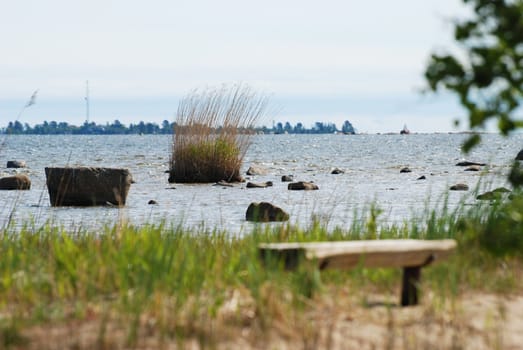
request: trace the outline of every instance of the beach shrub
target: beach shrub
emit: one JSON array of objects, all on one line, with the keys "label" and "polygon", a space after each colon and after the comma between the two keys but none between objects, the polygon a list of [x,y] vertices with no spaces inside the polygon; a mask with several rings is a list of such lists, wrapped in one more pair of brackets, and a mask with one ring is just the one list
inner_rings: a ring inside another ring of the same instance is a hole
[{"label": "beach shrub", "polygon": [[246,85],[237,84],[230,86],[224,85],[219,88],[210,88],[203,90],[194,90],[180,102],[177,114],[175,130],[173,137],[169,182],[193,182],[202,183],[222,181],[237,181],[241,179],[240,170],[244,156],[250,144],[250,137],[253,133],[253,127],[266,111],[268,102],[268,97],[259,95]]},{"label": "beach shrub", "polygon": [[489,204],[483,216],[469,215],[462,217],[458,225],[458,230],[464,235],[463,244],[473,249],[478,248],[491,254],[498,257],[513,256],[523,256],[523,198],[522,194],[518,192],[511,195],[509,199],[500,198]]},{"label": "beach shrub", "polygon": [[[517,1],[461,0],[472,10],[471,15],[464,19],[455,21],[454,40],[465,53],[439,52],[432,55],[425,71],[425,76],[431,90],[436,91],[442,89],[448,90],[458,97],[461,105],[468,111],[469,126],[473,130],[480,130],[485,128],[491,120],[496,121],[499,131],[505,135],[523,126],[518,114],[523,93],[521,78],[523,52],[520,48],[523,43],[523,2]],[[469,150],[480,141],[480,134],[474,134],[464,145],[465,150]]]}]

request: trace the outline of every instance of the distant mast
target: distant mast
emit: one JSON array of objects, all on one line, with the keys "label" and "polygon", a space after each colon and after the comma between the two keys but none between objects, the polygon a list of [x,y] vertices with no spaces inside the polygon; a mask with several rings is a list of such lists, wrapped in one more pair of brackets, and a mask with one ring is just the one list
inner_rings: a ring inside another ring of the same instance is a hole
[{"label": "distant mast", "polygon": [[89,121],[89,90],[88,79],[86,82],[86,94],[85,98],[86,104],[86,122],[88,125]]}]

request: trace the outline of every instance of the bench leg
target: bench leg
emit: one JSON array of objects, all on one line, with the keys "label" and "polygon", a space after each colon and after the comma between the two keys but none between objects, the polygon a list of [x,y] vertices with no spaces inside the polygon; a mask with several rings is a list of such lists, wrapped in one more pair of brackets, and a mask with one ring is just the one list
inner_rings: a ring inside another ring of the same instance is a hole
[{"label": "bench leg", "polygon": [[415,267],[403,267],[403,276],[401,296],[401,306],[410,306],[418,304],[418,286],[420,281],[421,271],[421,266]]}]

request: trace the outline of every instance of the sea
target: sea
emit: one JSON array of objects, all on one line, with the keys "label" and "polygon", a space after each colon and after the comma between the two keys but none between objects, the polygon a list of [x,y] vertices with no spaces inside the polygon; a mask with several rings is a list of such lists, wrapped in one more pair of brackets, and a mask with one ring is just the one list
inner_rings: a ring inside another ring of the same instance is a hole
[{"label": "sea", "polygon": [[[251,233],[256,224],[246,221],[245,214],[250,203],[266,201],[282,208],[290,214],[290,223],[305,228],[318,222],[330,229],[350,229],[356,220],[365,220],[372,210],[380,224],[389,225],[426,217],[427,210],[440,210],[443,205],[450,209],[465,205],[479,205],[475,197],[480,192],[499,187],[511,188],[506,176],[516,155],[523,147],[523,133],[506,137],[496,134],[482,134],[482,143],[468,154],[463,154],[461,146],[470,135],[457,133],[413,134],[406,135],[390,134],[253,135],[241,169],[246,181],[229,187],[213,184],[169,184],[167,175],[173,140],[171,135],[1,135],[0,158],[0,177],[21,173],[27,174],[32,182],[31,189],[24,191],[0,191],[0,228],[18,229],[25,227],[36,229],[49,225],[73,231],[86,231],[103,232],[104,228],[122,224],[139,226],[148,225],[182,226],[199,231],[223,230],[236,234]],[[131,186],[125,207],[51,207],[43,168],[77,166],[125,168],[131,172],[134,182]],[[291,191],[287,189],[288,183],[280,181],[283,175],[293,175],[296,181],[312,181],[320,188],[315,191]],[[464,160],[487,164],[479,171],[468,171],[456,164]],[[11,169],[5,168],[8,160],[21,160],[26,162],[27,168]],[[272,181],[273,186],[265,188],[246,188],[247,181],[256,182]],[[267,170],[265,175],[245,175],[249,166],[257,166]],[[469,186],[470,191],[449,191],[450,186],[462,182]],[[399,172],[406,166],[412,171],[407,173]],[[334,169],[343,170],[342,174],[331,174]],[[152,200],[158,204],[148,204]]]}]

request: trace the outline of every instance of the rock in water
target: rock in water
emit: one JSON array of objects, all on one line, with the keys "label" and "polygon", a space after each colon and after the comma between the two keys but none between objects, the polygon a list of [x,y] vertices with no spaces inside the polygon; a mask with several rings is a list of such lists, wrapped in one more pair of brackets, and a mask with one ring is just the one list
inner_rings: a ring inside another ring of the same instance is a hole
[{"label": "rock in water", "polygon": [[450,188],[450,190],[457,191],[465,191],[469,190],[469,186],[467,184],[461,183],[457,183],[459,184],[452,185]]},{"label": "rock in water", "polygon": [[281,181],[284,182],[292,182],[294,180],[294,176],[292,175],[284,175],[281,177]]},{"label": "rock in water", "polygon": [[132,180],[130,172],[126,169],[105,168],[91,167],[67,167],[63,168],[47,167],[45,169],[47,181],[47,185],[52,206],[88,206],[105,205],[109,204],[114,205],[121,206],[125,205],[126,199]]},{"label": "rock in water", "polygon": [[29,190],[31,186],[31,182],[28,176],[24,174],[15,174],[17,175],[1,178],[0,179],[0,190]]},{"label": "rock in water", "polygon": [[483,166],[487,165],[485,163],[481,163],[468,161],[461,161],[456,164],[456,166]]},{"label": "rock in water", "polygon": [[246,187],[247,188],[264,188],[273,186],[273,183],[270,181],[266,181],[268,182],[257,183],[251,182],[247,182]]},{"label": "rock in water", "polygon": [[288,186],[288,190],[318,190],[319,188],[317,185],[311,182],[299,181],[300,182],[290,183]]},{"label": "rock in water", "polygon": [[9,168],[25,168],[26,166],[26,165],[25,161],[9,160],[11,161],[7,161],[6,167]]},{"label": "rock in water", "polygon": [[258,203],[253,201],[249,206],[246,212],[246,221],[260,222],[283,221],[289,220],[289,214],[279,207],[267,202],[262,202]]},{"label": "rock in water", "polygon": [[246,175],[267,175],[267,170],[264,168],[259,166],[253,165],[255,166],[250,166],[246,173]]}]

